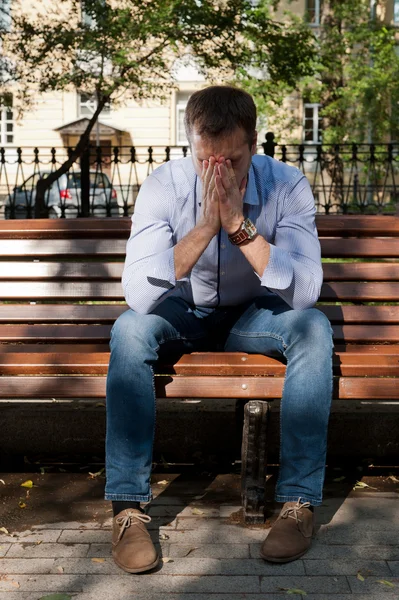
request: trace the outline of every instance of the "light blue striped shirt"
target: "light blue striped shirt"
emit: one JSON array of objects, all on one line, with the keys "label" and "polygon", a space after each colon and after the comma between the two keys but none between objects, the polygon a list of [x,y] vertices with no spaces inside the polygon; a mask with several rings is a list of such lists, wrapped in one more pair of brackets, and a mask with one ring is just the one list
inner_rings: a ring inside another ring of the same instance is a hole
[{"label": "light blue striped shirt", "polygon": [[131,234],[128,242],[122,282],[127,303],[135,312],[148,314],[169,295],[179,296],[200,309],[236,305],[261,295],[277,294],[296,310],[312,307],[319,297],[322,281],[321,252],[315,224],[315,203],[308,181],[301,171],[264,155],[255,155],[252,159],[244,201],[244,216],[251,219],[258,231],[270,244],[270,259],[261,278],[257,275],[239,248],[230,243],[224,230],[214,237],[190,273],[176,282],[174,263],[174,246],[193,229],[200,217],[202,184],[195,172],[191,157],[170,161],[157,168],[144,182],[138,195],[132,220]]}]

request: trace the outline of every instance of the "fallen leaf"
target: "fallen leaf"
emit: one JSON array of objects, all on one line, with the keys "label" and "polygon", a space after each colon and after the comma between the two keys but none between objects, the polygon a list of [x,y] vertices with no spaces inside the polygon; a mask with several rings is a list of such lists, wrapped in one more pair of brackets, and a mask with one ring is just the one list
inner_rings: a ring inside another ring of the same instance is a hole
[{"label": "fallen leaf", "polygon": [[67,472],[67,470],[62,468],[58,468],[59,472]]},{"label": "fallen leaf", "polygon": [[184,557],[186,557],[191,553],[197,549],[199,548],[197,547],[192,547],[194,548],[190,548]]},{"label": "fallen leaf", "polygon": [[57,569],[57,570],[59,573],[63,573],[64,572],[64,568],[62,566],[58,566]]},{"label": "fallen leaf", "polygon": [[344,476],[343,476],[333,479],[333,482],[340,482],[345,480],[347,478]]},{"label": "fallen leaf", "polygon": [[377,580],[377,582],[387,586],[391,588],[395,587],[395,583],[394,585],[392,582],[385,580]]},{"label": "fallen leaf", "polygon": [[25,481],[25,482],[21,484],[21,487],[30,488],[32,488],[34,485],[32,481],[33,480],[29,480]]},{"label": "fallen leaf", "polygon": [[92,558],[92,562],[99,563],[104,563],[105,561],[105,559],[103,558]]},{"label": "fallen leaf", "polygon": [[103,468],[98,471],[99,472],[93,473],[89,472],[89,474],[91,479],[95,479],[95,478],[100,476],[105,470],[105,468]]},{"label": "fallen leaf", "polygon": [[68,595],[61,593],[54,593],[49,595],[41,597],[39,600],[72,600],[72,597]]},{"label": "fallen leaf", "polygon": [[0,479],[0,482],[4,484],[5,485],[6,485],[3,479]]},{"label": "fallen leaf", "polygon": [[166,480],[161,480],[163,481],[159,481],[158,484],[161,485],[167,485],[168,483],[168,481]]},{"label": "fallen leaf", "polygon": [[399,479],[392,475],[389,475],[388,478],[389,479],[396,483],[399,483]]},{"label": "fallen leaf", "polygon": [[100,403],[96,403],[95,406],[96,407],[105,407],[105,403],[98,402]]},{"label": "fallen leaf", "polygon": [[203,498],[206,494],[207,492],[201,495],[197,496],[196,496],[192,499],[196,500],[199,500]]},{"label": "fallen leaf", "polygon": [[376,489],[378,488],[369,485],[365,483],[360,481],[356,481],[356,483],[354,487],[353,486],[354,491],[356,489],[370,488],[371,489]]},{"label": "fallen leaf", "polygon": [[11,581],[10,584],[17,588],[21,587],[20,586],[20,584],[19,583],[15,581]]},{"label": "fallen leaf", "polygon": [[300,589],[296,588],[279,588],[279,589],[284,591],[288,594],[295,594],[302,595],[306,595],[308,594],[304,591]]},{"label": "fallen leaf", "polygon": [[21,509],[25,509],[26,507],[26,503],[21,500],[20,500],[18,504],[18,505]]},{"label": "fallen leaf", "polygon": [[169,539],[169,536],[165,534],[160,534],[159,539],[161,540],[165,540]]},{"label": "fallen leaf", "polygon": [[365,581],[365,579],[360,572],[361,571],[357,572],[357,579],[361,581]]},{"label": "fallen leaf", "polygon": [[39,540],[35,542],[37,546],[38,545],[42,543],[42,540]]},{"label": "fallen leaf", "polygon": [[205,512],[197,508],[193,508],[195,509],[192,509],[192,514],[195,515],[203,515],[204,513]]},{"label": "fallen leaf", "polygon": [[174,562],[173,559],[172,559],[168,557],[163,557],[162,560],[164,563]]},{"label": "fallen leaf", "polygon": [[4,527],[0,527],[0,532],[2,532],[6,534],[6,535],[10,535],[9,534],[8,530]]}]

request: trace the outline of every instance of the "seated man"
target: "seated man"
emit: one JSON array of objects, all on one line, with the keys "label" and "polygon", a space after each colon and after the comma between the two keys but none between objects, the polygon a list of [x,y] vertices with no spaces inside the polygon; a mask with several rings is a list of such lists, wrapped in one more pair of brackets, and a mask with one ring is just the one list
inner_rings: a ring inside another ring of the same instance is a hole
[{"label": "seated man", "polygon": [[281,407],[281,436],[280,467],[276,490],[276,502],[285,503],[261,550],[261,557],[272,562],[287,562],[303,555],[310,546],[314,523],[313,507],[321,504],[325,467],[327,432],[332,393],[332,333],[330,323],[323,313],[313,307],[319,296],[322,280],[320,249],[315,223],[314,199],[305,176],[297,169],[266,156],[256,155],[256,108],[250,95],[236,87],[212,86],[196,92],[189,99],[185,116],[185,124],[192,157],[170,161],[157,168],[143,183],[135,206],[123,275],[125,296],[130,309],[120,316],[112,329],[110,362],[107,383],[106,479],[105,496],[113,505],[113,556],[116,564],[127,572],[136,573],[151,569],[157,565],[158,557],[145,526],[151,519],[139,506],[151,499],[150,481],[155,418],[155,402],[153,368],[160,355],[219,349],[224,351],[268,354],[277,352],[286,358],[287,368]]}]

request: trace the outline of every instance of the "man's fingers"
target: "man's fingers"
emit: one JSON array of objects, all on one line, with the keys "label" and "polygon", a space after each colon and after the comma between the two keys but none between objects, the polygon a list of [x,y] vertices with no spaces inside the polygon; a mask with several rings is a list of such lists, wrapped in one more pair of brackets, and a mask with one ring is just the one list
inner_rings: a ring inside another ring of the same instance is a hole
[{"label": "man's fingers", "polygon": [[221,163],[223,164],[219,164],[219,175],[224,186],[226,190],[228,190],[232,187],[233,183],[230,178],[230,176],[225,164]]},{"label": "man's fingers", "polygon": [[227,200],[227,196],[225,187],[222,181],[220,174],[217,174],[215,178],[215,184],[217,193],[219,197],[220,202],[224,202]]}]

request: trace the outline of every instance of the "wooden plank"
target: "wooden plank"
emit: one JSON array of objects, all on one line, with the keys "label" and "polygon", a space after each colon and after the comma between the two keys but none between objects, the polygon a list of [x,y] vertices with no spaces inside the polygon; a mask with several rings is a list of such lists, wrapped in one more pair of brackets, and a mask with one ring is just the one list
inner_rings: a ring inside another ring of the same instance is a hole
[{"label": "wooden plank", "polygon": [[323,263],[323,267],[324,281],[399,281],[399,263],[375,263]]},{"label": "wooden plank", "polygon": [[70,239],[82,237],[87,237],[88,232],[90,232],[90,237],[105,238],[105,239],[119,237],[122,239],[127,239],[131,228],[131,221],[130,217],[119,217],[117,218],[84,218],[62,219],[18,219],[4,220],[0,221],[0,239]]},{"label": "wooden plank", "polygon": [[[241,398],[245,399],[258,398],[277,398],[281,397],[284,379],[279,377],[188,377],[156,376],[156,389],[158,397],[177,398]],[[0,378],[0,398],[33,398],[37,399],[46,398],[105,398],[106,377],[69,376],[51,377],[53,376],[21,377],[4,376]],[[343,378],[334,378],[334,397],[338,399],[393,400],[399,400],[399,388],[396,378],[381,377],[345,377]]]},{"label": "wooden plank", "polygon": [[88,282],[84,281],[48,282],[39,281],[33,282],[22,282],[18,281],[4,282],[0,281],[0,297],[5,300],[28,300],[32,301],[45,299],[48,300],[113,300],[120,301],[124,300],[124,296],[121,281],[116,279],[114,282],[104,282],[92,280]]},{"label": "wooden plank", "polygon": [[379,302],[399,302],[399,283],[393,282],[376,283],[372,282],[335,282],[333,283],[324,283],[320,295],[320,300],[327,301],[339,301],[343,302],[348,301]]},{"label": "wooden plank", "polygon": [[0,325],[0,341],[7,342],[23,342],[58,343],[66,342],[83,343],[105,343],[109,341],[111,325],[27,325]]},{"label": "wooden plank", "polygon": [[124,312],[128,309],[127,304],[119,305],[109,305],[105,304],[97,305],[85,305],[69,304],[66,306],[63,304],[6,304],[0,305],[0,323],[63,323],[94,323],[98,324],[107,323],[112,323]]},{"label": "wooden plank", "polygon": [[[27,353],[7,352],[0,355],[0,376],[19,375],[70,375],[74,374],[85,375],[107,375],[110,352],[77,353],[73,354],[61,351],[55,352],[35,352]],[[162,374],[169,373],[188,376],[274,376],[285,376],[286,365],[276,359],[260,355],[251,355],[240,353],[199,353],[184,356],[174,365],[159,365],[157,370]],[[392,376],[399,377],[399,348],[396,354],[378,356],[361,353],[337,353],[334,357],[334,374],[344,376]]]},{"label": "wooden plank", "polygon": [[323,258],[368,258],[372,257],[395,258],[399,258],[399,239],[395,238],[377,239],[370,238],[358,239],[335,239],[323,238],[320,239],[322,254]]},{"label": "wooden plank", "polygon": [[371,215],[316,215],[316,224],[319,236],[333,237],[350,236],[368,237],[379,236],[399,236],[399,220],[396,216],[380,215],[373,216]]},{"label": "wooden plank", "polygon": [[[323,312],[329,319],[333,323],[342,323],[344,320],[346,324],[359,323],[365,324],[388,323],[399,323],[399,306],[383,306],[379,305],[375,306],[334,306],[328,305],[324,306],[320,305],[316,307]],[[1,317],[1,309],[0,311],[0,319]]]},{"label": "wooden plank", "polygon": [[[73,342],[77,343],[102,342],[108,342],[112,325],[98,325],[32,324],[20,324],[6,325],[0,324],[0,342],[29,342],[52,343]],[[337,343],[344,341],[347,343],[356,342],[368,343],[373,342],[386,342],[395,343],[399,342],[399,326],[393,325],[333,325],[334,339]]]},{"label": "wooden plank", "polygon": [[121,280],[124,264],[121,262],[108,262],[104,263],[96,262],[87,263],[75,262],[46,262],[42,261],[38,262],[29,261],[19,262],[12,261],[0,263],[0,280],[24,280],[35,281],[56,279],[57,280],[81,279],[88,280]]},{"label": "wooden plank", "polygon": [[64,256],[69,258],[78,257],[82,257],[87,258],[91,256],[108,258],[114,257],[123,259],[126,251],[126,240],[116,239],[40,239],[28,239],[24,240],[16,239],[4,240],[0,239],[0,256],[4,258],[19,257],[36,259],[45,258],[52,258]]},{"label": "wooden plank", "polygon": [[[64,304],[0,304],[0,323],[80,323],[112,323],[124,312],[128,309],[127,304],[119,305],[112,304],[88,305],[68,304],[67,308]],[[388,323],[399,323],[399,306],[346,306],[318,305],[317,308],[327,315],[332,323],[340,323],[344,320],[346,324],[357,323],[367,324]]]},{"label": "wooden plank", "polygon": [[109,352],[109,343],[81,343],[77,344],[71,343],[26,343],[15,342],[13,343],[0,343],[0,355],[8,353],[30,354],[53,353],[59,353],[75,355],[81,355],[93,353]]}]

